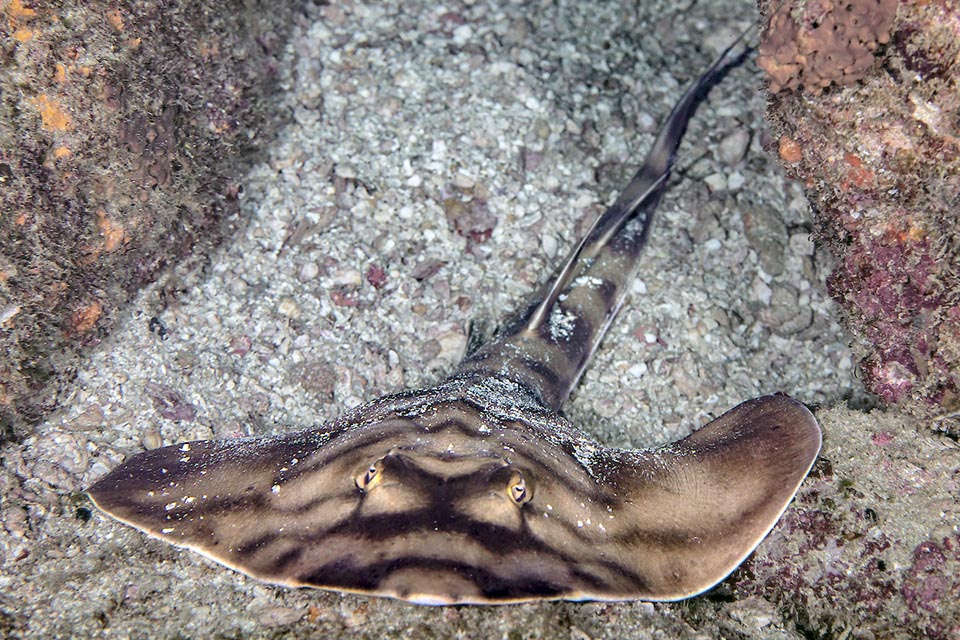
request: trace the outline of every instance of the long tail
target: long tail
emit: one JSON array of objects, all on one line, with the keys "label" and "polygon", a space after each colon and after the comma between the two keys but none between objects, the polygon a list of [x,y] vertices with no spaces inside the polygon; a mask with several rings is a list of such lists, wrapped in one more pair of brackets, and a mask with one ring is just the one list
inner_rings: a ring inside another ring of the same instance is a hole
[{"label": "long tail", "polygon": [[613,205],[602,214],[568,257],[553,279],[544,284],[524,310],[496,337],[464,360],[451,377],[496,376],[521,384],[551,410],[559,410],[577,383],[584,369],[622,305],[634,276],[639,257],[648,236],[654,212],[660,201],[673,165],[677,149],[693,114],[712,86],[719,82],[730,69],[740,64],[752,50],[748,45],[737,51],[748,31],[741,35],[684,94],[672,110],[641,167]]}]

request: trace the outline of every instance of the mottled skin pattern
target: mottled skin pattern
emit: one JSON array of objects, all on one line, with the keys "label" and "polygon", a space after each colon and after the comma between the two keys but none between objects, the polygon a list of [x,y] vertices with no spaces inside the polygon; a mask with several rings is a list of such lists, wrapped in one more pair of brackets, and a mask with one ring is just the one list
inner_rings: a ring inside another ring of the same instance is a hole
[{"label": "mottled skin pattern", "polygon": [[725,577],[756,547],[786,508],[820,449],[820,430],[813,416],[799,403],[779,394],[745,402],[690,436],[658,450],[629,451],[602,447],[557,413],[622,304],[679,143],[698,102],[729,64],[723,56],[689,89],[672,112],[641,170],[533,301],[501,335],[466,359],[447,381],[434,388],[384,397],[315,429],[268,438],[195,442],[144,452],[121,465],[89,489],[93,502],[111,516],[172,544],[188,547],[218,562],[265,581],[394,597],[427,604],[506,603],[537,599],[672,600],[699,594]]}]

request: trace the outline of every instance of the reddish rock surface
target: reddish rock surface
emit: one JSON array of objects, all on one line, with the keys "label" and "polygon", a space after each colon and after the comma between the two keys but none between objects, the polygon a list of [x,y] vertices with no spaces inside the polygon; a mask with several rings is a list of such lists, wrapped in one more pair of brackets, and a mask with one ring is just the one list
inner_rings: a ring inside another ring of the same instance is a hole
[{"label": "reddish rock surface", "polygon": [[[787,50],[784,32],[803,39],[804,29],[784,30],[785,15],[814,26],[836,20],[833,14],[852,11],[863,2],[785,3],[795,11],[776,10],[773,26],[762,35],[761,53],[767,47],[766,67],[772,69],[768,115],[778,139],[776,148],[790,176],[804,183],[816,217],[816,239],[831,249],[837,263],[828,284],[832,296],[842,305],[848,327],[856,337],[865,385],[886,403],[897,404],[922,416],[948,417],[960,407],[960,236],[956,215],[960,189],[960,6],[947,0],[900,2],[889,33],[872,36],[869,65],[860,57],[849,73],[815,74],[819,80],[830,79],[836,83],[814,82],[813,92],[802,83],[804,65],[813,65],[812,58],[796,55],[794,69],[787,69],[787,60],[775,61],[773,53]],[[956,421],[943,420],[936,423],[956,434]],[[770,11],[780,6],[764,2],[762,8],[770,20]]]}]

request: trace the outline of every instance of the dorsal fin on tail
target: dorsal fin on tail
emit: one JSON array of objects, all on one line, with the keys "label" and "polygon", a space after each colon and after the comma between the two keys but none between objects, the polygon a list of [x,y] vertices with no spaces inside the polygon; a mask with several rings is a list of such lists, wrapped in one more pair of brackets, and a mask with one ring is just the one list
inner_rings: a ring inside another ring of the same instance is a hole
[{"label": "dorsal fin on tail", "polygon": [[623,303],[634,275],[640,254],[648,236],[654,212],[660,201],[689,121],[709,90],[732,68],[740,64],[753,49],[749,46],[739,47],[752,28],[740,35],[687,90],[674,107],[661,129],[643,164],[617,199],[596,221],[558,270],[554,278],[543,285],[531,302],[495,339],[466,358],[452,377],[456,378],[474,375],[499,375],[522,385],[550,409],[558,410],[569,395]]}]

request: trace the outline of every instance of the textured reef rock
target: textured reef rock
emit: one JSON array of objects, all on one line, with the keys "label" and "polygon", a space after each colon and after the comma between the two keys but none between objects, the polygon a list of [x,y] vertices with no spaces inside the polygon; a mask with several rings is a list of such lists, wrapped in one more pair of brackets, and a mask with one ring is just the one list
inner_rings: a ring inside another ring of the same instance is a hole
[{"label": "textured reef rock", "polygon": [[[812,474],[768,541],[735,576],[739,595],[771,598],[810,635],[859,638],[960,638],[960,452],[956,444],[960,390],[960,232],[956,214],[960,196],[960,5],[946,0],[925,2],[796,0],[783,3],[761,2],[766,21],[758,61],[769,78],[768,114],[778,138],[776,149],[789,175],[803,182],[815,213],[816,239],[830,249],[836,264],[827,286],[844,311],[847,325],[856,338],[865,385],[885,402],[914,413],[913,419],[895,411],[862,414],[839,408],[817,413],[825,432],[824,450]],[[932,434],[925,425],[947,433]]]},{"label": "textured reef rock", "polygon": [[111,325],[120,305],[164,267],[185,257],[198,242],[213,243],[224,233],[224,221],[236,208],[236,194],[227,177],[241,152],[251,146],[248,136],[264,123],[264,94],[292,11],[286,2],[262,12],[255,2],[140,2],[72,1],[57,3],[23,0],[4,0],[0,5],[3,70],[0,74],[0,350],[0,425],[4,430],[40,418],[54,403],[51,379],[69,372],[77,349],[97,341]]},{"label": "textured reef rock", "polygon": [[816,630],[819,637],[948,639],[960,637],[960,533],[960,448],[948,437],[917,430],[912,418],[878,410],[868,414],[837,408],[818,413],[826,435],[822,454],[794,502],[769,537],[733,577],[739,596],[761,596],[776,601],[803,629]]},{"label": "textured reef rock", "polygon": [[895,18],[898,0],[876,0],[834,3],[829,0],[806,3],[798,21],[793,14],[796,6],[788,2],[783,4],[772,14],[759,51],[758,64],[768,75],[772,92],[799,87],[816,94],[832,83],[843,85],[854,83],[865,76],[872,65],[877,45],[889,43],[891,27]]},{"label": "textured reef rock", "polygon": [[[794,0],[783,3],[760,3],[767,23],[761,37],[759,64],[768,73],[770,91],[768,114],[779,140],[777,149],[788,174],[804,183],[816,217],[816,239],[831,249],[837,264],[828,284],[831,294],[843,307],[848,326],[856,337],[865,385],[885,402],[898,405],[925,417],[955,416],[960,403],[960,227],[957,223],[960,187],[960,8],[953,0],[899,3],[891,0],[811,1]],[[936,424],[955,434],[957,420],[939,420]]]}]

